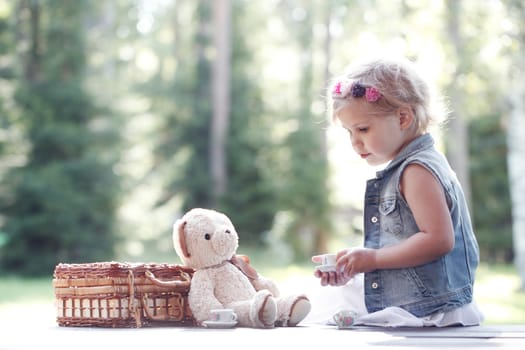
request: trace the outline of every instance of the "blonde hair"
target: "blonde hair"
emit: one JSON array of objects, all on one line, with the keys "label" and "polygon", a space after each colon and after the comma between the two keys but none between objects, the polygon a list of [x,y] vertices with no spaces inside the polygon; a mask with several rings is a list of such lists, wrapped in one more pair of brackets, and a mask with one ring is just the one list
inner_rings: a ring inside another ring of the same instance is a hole
[{"label": "blonde hair", "polygon": [[347,105],[351,100],[360,97],[354,97],[350,94],[344,95],[334,93],[338,84],[350,85],[354,83],[372,87],[378,90],[382,97],[376,101],[370,102],[379,113],[391,113],[402,107],[410,107],[414,115],[416,131],[426,132],[430,124],[436,122],[438,118],[434,113],[434,107],[431,107],[431,93],[428,85],[413,67],[413,63],[405,59],[396,59],[396,60],[380,58],[367,61],[350,66],[342,75],[335,77],[329,86],[328,95],[328,106],[333,118],[336,118],[338,112]]}]

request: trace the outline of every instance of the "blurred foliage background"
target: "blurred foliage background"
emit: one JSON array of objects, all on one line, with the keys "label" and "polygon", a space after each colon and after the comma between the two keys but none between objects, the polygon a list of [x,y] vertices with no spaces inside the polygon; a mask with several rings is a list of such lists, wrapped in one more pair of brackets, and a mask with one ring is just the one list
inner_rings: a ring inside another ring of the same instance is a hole
[{"label": "blurred foliage background", "polygon": [[265,252],[267,261],[280,256],[282,264],[308,262],[311,254],[361,243],[361,216],[364,181],[375,173],[354,155],[346,135],[325,115],[324,90],[331,75],[339,72],[353,60],[369,54],[404,55],[414,60],[425,76],[444,96],[444,103],[453,111],[447,124],[435,132],[440,146],[457,172],[470,199],[472,215],[484,262],[513,263],[514,255],[511,178],[508,171],[509,134],[513,81],[523,55],[524,11],[520,0],[368,0],[228,0],[116,0],[112,1],[28,0],[0,0],[0,272],[25,276],[50,275],[58,262],[88,262],[113,259],[133,261],[176,261],[171,242],[171,224],[188,209],[197,206],[217,208],[229,215],[241,235],[241,249]]}]

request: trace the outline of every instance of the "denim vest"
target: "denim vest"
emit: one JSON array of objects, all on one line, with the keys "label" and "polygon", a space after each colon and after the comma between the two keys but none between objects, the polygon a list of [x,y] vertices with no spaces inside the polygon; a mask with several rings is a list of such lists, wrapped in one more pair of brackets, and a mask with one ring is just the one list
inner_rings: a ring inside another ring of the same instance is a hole
[{"label": "denim vest", "polygon": [[420,231],[410,209],[399,190],[401,174],[407,165],[416,163],[429,170],[441,184],[444,190],[454,229],[455,241],[453,250],[434,261],[413,268],[376,270],[365,274],[364,278],[365,288],[365,303],[369,312],[378,311],[390,306],[400,307],[419,317],[453,309],[472,301],[474,277],[479,260],[479,248],[473,231],[465,198],[455,174],[450,167],[444,156],[435,150],[433,139],[428,133],[417,138],[404,148],[400,153],[384,170],[377,172],[376,178],[367,181],[364,213],[365,247],[376,249],[398,243]]}]

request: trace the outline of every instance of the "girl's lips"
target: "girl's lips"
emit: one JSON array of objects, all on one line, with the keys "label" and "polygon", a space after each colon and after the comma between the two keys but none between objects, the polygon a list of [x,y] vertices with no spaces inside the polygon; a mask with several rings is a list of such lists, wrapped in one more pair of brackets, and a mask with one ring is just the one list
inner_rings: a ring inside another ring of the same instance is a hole
[{"label": "girl's lips", "polygon": [[360,154],[361,158],[365,159],[366,158],[371,155],[369,154],[371,153],[365,153],[367,154],[362,153],[364,154]]}]

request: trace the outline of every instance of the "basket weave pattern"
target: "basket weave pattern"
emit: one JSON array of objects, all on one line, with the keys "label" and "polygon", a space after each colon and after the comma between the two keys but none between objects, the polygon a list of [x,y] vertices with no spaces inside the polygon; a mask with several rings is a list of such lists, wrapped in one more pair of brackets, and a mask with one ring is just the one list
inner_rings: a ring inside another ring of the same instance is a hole
[{"label": "basket weave pattern", "polygon": [[55,294],[57,317],[57,321],[60,326],[136,327],[160,324],[193,325],[194,321],[187,300],[193,270],[179,265],[161,264],[136,264],[113,262],[103,262],[84,264],[59,264],[55,267],[53,283]]}]

